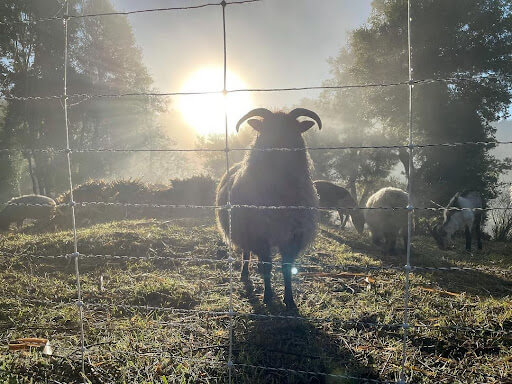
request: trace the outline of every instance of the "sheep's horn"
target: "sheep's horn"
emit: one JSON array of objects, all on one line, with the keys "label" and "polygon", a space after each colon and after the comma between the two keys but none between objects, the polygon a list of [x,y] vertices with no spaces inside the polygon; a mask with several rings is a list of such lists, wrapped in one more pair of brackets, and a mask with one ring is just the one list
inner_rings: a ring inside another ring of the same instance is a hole
[{"label": "sheep's horn", "polygon": [[430,200],[432,204],[433,203],[436,207],[441,208],[446,208],[441,205],[432,200]]},{"label": "sheep's horn", "polygon": [[291,111],[290,111],[288,115],[295,119],[302,116],[308,117],[314,120],[318,125],[319,129],[323,128],[322,127],[322,124],[319,116],[314,112],[310,110],[303,108],[297,108]]},{"label": "sheep's horn", "polygon": [[267,109],[265,108],[257,108],[252,110],[246,114],[237,122],[236,126],[236,130],[238,133],[241,124],[245,122],[248,119],[252,117],[261,117],[266,118],[272,115],[273,113]]}]

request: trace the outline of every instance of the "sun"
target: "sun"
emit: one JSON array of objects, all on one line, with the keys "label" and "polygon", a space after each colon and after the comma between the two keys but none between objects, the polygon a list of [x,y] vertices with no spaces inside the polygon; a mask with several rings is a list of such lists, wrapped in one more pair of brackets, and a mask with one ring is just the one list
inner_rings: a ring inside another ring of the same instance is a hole
[{"label": "sun", "polygon": [[[238,93],[231,93],[225,96],[220,93],[216,94],[196,95],[189,95],[181,96],[179,102],[178,106],[185,122],[193,128],[199,135],[217,134],[221,134],[225,133],[225,125],[224,104],[225,102],[229,121],[239,118],[253,107],[250,93],[240,92]],[[223,90],[223,68],[201,68],[188,77],[181,88],[181,92],[195,92],[212,91],[214,92]],[[240,77],[232,72],[227,71],[227,89],[243,89],[248,87]],[[230,133],[234,129],[233,124],[229,124],[229,129]]]}]

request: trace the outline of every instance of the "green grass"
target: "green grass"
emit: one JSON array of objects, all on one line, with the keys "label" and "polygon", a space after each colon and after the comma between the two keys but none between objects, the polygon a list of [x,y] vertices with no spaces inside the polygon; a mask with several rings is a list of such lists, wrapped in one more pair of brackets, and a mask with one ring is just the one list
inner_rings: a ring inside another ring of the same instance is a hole
[{"label": "green grass", "polygon": [[[204,313],[200,311],[223,312],[229,309],[230,275],[226,262],[197,261],[226,259],[227,251],[210,219],[176,219],[168,222],[145,220],[108,223],[80,229],[78,235],[80,253],[88,255],[100,254],[132,256],[137,259],[87,257],[80,260],[81,287],[84,302],[102,304],[84,309],[87,378],[94,383],[121,383],[228,382],[229,318],[226,314]],[[299,273],[294,278],[294,293],[298,308],[297,312],[287,312],[281,302],[283,291],[279,265],[274,268],[273,282],[277,298],[270,308],[262,304],[262,283],[255,264],[251,266],[251,284],[239,282],[240,262],[234,263],[233,302],[236,313],[299,316],[306,320],[237,316],[233,320],[233,355],[235,363],[397,381],[402,358],[402,331],[395,327],[376,326],[371,324],[401,324],[403,320],[405,279],[402,271],[386,270],[348,270],[351,274],[343,273],[342,265],[404,265],[404,255],[387,256],[368,242],[368,237],[322,225],[315,242],[298,261]],[[406,367],[410,383],[503,383],[512,380],[512,335],[448,329],[455,326],[512,331],[512,273],[504,271],[512,266],[511,244],[485,242],[483,251],[466,254],[460,242],[456,251],[439,251],[430,239],[418,236],[413,239],[412,264],[416,266],[456,267],[477,267],[479,271],[413,271],[410,281],[410,323],[419,326],[409,329]],[[23,255],[63,255],[73,252],[73,238],[71,232],[39,233],[27,226],[22,233],[10,233],[0,239],[0,335],[0,383],[80,382],[80,325],[76,297],[75,262],[66,259],[32,258]],[[329,382],[354,383],[359,381],[318,375],[265,370],[238,365],[233,368],[234,382],[255,383],[303,383]],[[8,341],[20,337],[47,337],[55,349],[53,357],[44,356],[38,351],[12,353],[7,350]],[[157,310],[145,306],[181,309],[177,312]]]}]

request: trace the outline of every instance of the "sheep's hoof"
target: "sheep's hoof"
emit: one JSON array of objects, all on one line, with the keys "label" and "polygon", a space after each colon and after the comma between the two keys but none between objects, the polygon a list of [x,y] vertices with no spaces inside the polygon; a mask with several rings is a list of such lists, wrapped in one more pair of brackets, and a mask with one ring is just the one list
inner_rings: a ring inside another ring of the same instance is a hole
[{"label": "sheep's hoof", "polygon": [[293,310],[297,309],[297,307],[293,299],[294,298],[286,300],[284,300],[285,305],[287,310]]},{"label": "sheep's hoof", "polygon": [[273,297],[273,292],[271,291],[269,292],[265,291],[263,301],[265,304],[269,304],[272,303]]}]

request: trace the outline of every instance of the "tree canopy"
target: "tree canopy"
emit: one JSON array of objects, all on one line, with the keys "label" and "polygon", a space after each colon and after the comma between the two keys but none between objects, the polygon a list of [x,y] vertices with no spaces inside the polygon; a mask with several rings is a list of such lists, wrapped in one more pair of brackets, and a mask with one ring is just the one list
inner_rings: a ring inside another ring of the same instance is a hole
[{"label": "tree canopy", "polygon": [[[503,0],[416,0],[411,2],[411,36],[413,76],[414,80],[433,79],[452,79],[448,81],[435,81],[413,86],[413,141],[418,144],[495,140],[495,130],[491,123],[507,116],[511,100],[512,82],[512,13],[510,2]],[[408,78],[407,7],[406,0],[373,0],[372,13],[365,25],[351,32],[347,45],[330,62],[332,77],[325,85],[407,82]],[[370,142],[406,144],[408,136],[408,86],[405,85],[324,92],[316,104],[330,116],[337,116],[343,142]],[[457,191],[468,189],[479,189],[486,198],[494,198],[499,175],[511,165],[509,160],[498,160],[491,155],[492,144],[415,149],[413,184],[414,193],[425,201],[434,200],[445,202]],[[382,166],[378,178],[391,171],[391,163],[401,161],[406,165],[409,157],[397,152],[394,159],[388,150],[388,155],[375,159],[372,167],[357,174],[357,181],[365,183],[363,175],[375,173],[379,162]],[[371,154],[374,150],[367,150],[369,158],[358,159],[354,153],[333,155],[330,161],[344,166],[352,156],[358,166],[372,165]],[[346,174],[341,179],[349,180]]]},{"label": "tree canopy", "polygon": [[[68,48],[69,52],[68,75],[70,146],[77,149],[114,147],[119,148],[148,147],[150,139],[157,141],[161,134],[155,122],[155,114],[163,110],[163,103],[152,97],[104,98],[72,97],[77,94],[117,94],[125,92],[151,92],[152,80],[142,60],[141,50],[136,46],[132,30],[125,15],[70,19],[68,23]],[[0,18],[8,23],[0,25],[0,91],[6,96],[57,96],[63,94],[64,32],[62,19],[31,23],[12,23],[64,15],[66,2],[62,0],[35,1],[31,0],[5,0],[0,7]],[[65,174],[65,158],[62,153],[42,152],[37,149],[66,148],[63,106],[61,100],[57,98],[45,100],[9,100],[3,106],[4,119],[0,128],[0,143],[2,148],[21,149],[20,153],[3,154],[2,161],[8,165],[1,175],[4,181],[1,194],[12,195],[18,183],[28,182],[21,177],[25,168],[29,171],[33,192],[52,195],[64,188],[67,182]],[[126,162],[127,154],[94,154],[73,154],[73,171],[78,182],[89,177],[102,177],[113,173]],[[109,0],[70,0],[68,14],[98,13],[115,11]]]}]

